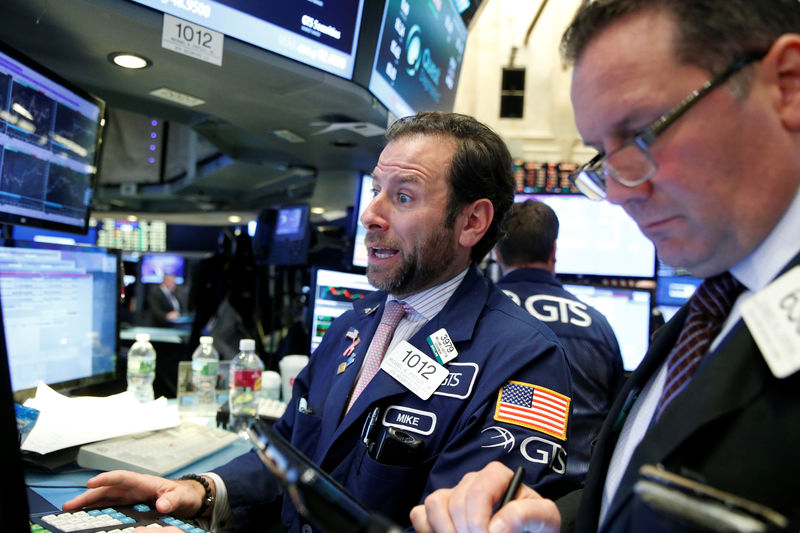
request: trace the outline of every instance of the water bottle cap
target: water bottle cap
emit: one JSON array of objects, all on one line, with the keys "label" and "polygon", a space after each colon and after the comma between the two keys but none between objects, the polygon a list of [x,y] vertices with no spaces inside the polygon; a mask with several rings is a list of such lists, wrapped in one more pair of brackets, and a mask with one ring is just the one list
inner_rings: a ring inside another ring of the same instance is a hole
[{"label": "water bottle cap", "polygon": [[213,344],[213,337],[211,336],[201,336],[199,339],[200,344]]},{"label": "water bottle cap", "polygon": [[149,342],[150,338],[150,334],[148,333],[137,333],[135,336],[135,340],[138,342]]},{"label": "water bottle cap", "polygon": [[254,351],[255,349],[255,343],[254,339],[241,339],[239,345],[240,352],[241,351]]}]

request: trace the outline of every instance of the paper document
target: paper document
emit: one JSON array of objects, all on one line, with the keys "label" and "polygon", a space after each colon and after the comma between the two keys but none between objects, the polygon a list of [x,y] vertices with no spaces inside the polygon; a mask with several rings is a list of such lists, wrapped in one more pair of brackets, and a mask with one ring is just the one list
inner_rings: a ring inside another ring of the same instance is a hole
[{"label": "paper document", "polygon": [[180,421],[176,405],[168,405],[166,398],[162,397],[147,403],[140,403],[130,394],[126,392],[107,397],[66,397],[40,382],[37,387],[36,396],[26,401],[23,405],[39,410],[40,414],[33,428],[21,446],[21,450],[43,454],[74,446],[125,435],[178,426]]}]

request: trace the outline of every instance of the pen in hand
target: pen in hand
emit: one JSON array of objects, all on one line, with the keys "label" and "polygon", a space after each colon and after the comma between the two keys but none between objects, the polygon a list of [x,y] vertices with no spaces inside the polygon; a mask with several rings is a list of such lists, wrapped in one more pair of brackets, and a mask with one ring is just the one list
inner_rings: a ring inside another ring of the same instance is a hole
[{"label": "pen in hand", "polygon": [[502,507],[514,499],[521,485],[525,472],[524,466],[518,466],[511,480],[502,500],[500,507]]}]

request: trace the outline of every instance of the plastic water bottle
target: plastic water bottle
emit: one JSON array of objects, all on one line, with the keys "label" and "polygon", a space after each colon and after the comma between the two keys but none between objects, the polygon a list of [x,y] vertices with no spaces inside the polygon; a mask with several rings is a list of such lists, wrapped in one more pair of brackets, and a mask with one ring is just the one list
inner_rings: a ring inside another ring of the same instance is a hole
[{"label": "plastic water bottle", "polygon": [[219,362],[219,354],[213,345],[213,336],[203,336],[199,338],[200,343],[192,355],[192,385],[197,399],[196,408],[196,413],[201,416],[212,416],[217,412],[216,390]]},{"label": "plastic water bottle", "polygon": [[155,349],[149,341],[151,336],[146,333],[138,333],[135,338],[135,342],[128,351],[127,362],[127,381],[128,385],[127,390],[133,394],[140,402],[152,401],[154,398],[153,384],[155,376],[156,354]]},{"label": "plastic water bottle", "polygon": [[239,352],[231,362],[230,369],[230,391],[229,398],[230,420],[229,429],[242,433],[246,428],[251,419],[257,415],[258,403],[260,395],[262,375],[264,366],[261,360],[255,352],[255,341],[251,339],[240,339]]}]

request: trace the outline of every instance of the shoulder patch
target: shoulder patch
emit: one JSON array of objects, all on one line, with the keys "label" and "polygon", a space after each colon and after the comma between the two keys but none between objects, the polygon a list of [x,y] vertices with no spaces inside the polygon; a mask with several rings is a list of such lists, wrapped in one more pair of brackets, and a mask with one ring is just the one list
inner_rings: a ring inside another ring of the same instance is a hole
[{"label": "shoulder patch", "polygon": [[495,409],[494,420],[533,429],[565,441],[569,412],[570,398],[552,390],[536,385],[515,381],[509,381],[499,391]]}]

